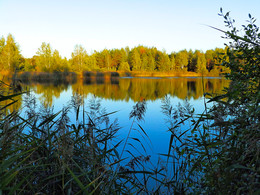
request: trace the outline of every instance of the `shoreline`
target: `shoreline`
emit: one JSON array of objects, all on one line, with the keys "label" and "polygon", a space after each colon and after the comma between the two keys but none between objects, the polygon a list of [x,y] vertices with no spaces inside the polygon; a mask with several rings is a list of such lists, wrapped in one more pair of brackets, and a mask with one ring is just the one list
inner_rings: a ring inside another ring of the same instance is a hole
[{"label": "shoreline", "polygon": [[179,78],[199,78],[204,77],[202,78],[213,79],[218,78],[220,79],[225,77],[220,74],[208,73],[204,75],[200,73],[190,72],[148,72],[132,71],[134,72],[112,71],[95,71],[73,72],[35,72],[37,71],[31,72],[12,72],[2,71],[0,74],[0,80],[7,79],[12,79],[28,80],[26,81],[33,80],[44,80],[48,81],[53,80],[70,80],[68,81],[75,80],[80,80],[84,81],[87,80],[94,80],[99,78],[101,79],[108,80],[116,78],[129,79],[133,78],[154,79],[161,79],[166,78],[170,79]]}]

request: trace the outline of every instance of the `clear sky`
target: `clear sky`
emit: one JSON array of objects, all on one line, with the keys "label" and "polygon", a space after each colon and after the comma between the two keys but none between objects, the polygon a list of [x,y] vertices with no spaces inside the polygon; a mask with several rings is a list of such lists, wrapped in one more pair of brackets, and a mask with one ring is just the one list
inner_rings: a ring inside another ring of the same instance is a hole
[{"label": "clear sky", "polygon": [[131,48],[135,46],[142,45],[151,47],[154,46],[161,50],[165,49],[167,53],[184,49],[198,49],[203,51],[217,47],[224,47],[224,41],[221,37],[221,33],[202,24],[211,25],[225,30],[225,27],[222,18],[218,16],[220,6],[225,11],[229,11],[239,27],[248,19],[248,13],[258,19],[257,23],[259,26],[260,16],[260,0],[0,0],[0,35],[5,37],[10,33],[14,36],[15,40],[20,46],[21,52],[24,57],[31,57],[35,55],[42,42],[50,43],[52,49],[57,49],[63,57],[70,58],[76,44],[80,44],[86,49],[89,54],[95,50],[100,51],[104,49],[120,48],[128,46]]}]

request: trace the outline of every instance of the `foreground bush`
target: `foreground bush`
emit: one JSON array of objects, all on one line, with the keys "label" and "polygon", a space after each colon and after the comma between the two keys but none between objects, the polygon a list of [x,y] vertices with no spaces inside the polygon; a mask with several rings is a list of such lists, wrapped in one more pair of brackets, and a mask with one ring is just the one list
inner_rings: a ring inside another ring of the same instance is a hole
[{"label": "foreground bush", "polygon": [[[180,106],[178,110],[174,110],[166,99],[163,106],[164,113],[171,119],[176,120],[169,120],[172,134],[168,156],[173,162],[176,159],[184,159],[187,166],[183,172],[184,177],[183,181],[186,185],[186,192],[193,192],[209,194],[257,194],[260,188],[259,179],[260,167],[259,158],[260,150],[259,145],[260,131],[260,127],[259,123],[260,115],[259,103],[260,99],[260,36],[259,29],[255,24],[255,20],[249,13],[249,20],[247,25],[243,25],[244,37],[238,36],[240,33],[234,25],[234,21],[229,17],[229,13],[225,14],[221,11],[220,15],[224,18],[226,25],[231,31],[221,31],[225,33],[227,39],[231,40],[228,46],[227,55],[222,64],[232,71],[225,76],[232,81],[230,86],[226,90],[223,95],[209,94],[204,95],[211,95],[208,102],[214,105],[208,109],[208,105],[205,101],[205,112],[196,116],[188,104],[184,107]],[[180,124],[188,121],[191,124],[190,128],[181,132],[177,132]]]}]

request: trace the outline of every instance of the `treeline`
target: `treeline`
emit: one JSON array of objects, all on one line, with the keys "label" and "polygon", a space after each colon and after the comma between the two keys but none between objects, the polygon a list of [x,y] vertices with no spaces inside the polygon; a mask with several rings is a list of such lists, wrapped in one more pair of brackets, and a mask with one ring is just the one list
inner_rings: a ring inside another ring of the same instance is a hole
[{"label": "treeline", "polygon": [[18,44],[14,40],[13,36],[10,33],[5,40],[4,36],[0,40],[0,66],[1,70],[14,71],[14,70],[25,71],[52,72],[56,72],[71,71],[75,72],[90,71],[141,71],[176,72],[187,72],[187,71],[199,73],[211,73],[216,75],[227,71],[224,67],[219,66],[226,55],[226,48],[217,48],[213,50],[207,50],[205,53],[199,50],[191,51],[183,50],[169,54],[164,51],[160,51],[155,47],[138,46],[131,49],[129,47],[109,50],[105,49],[99,52],[95,50],[92,54],[88,54],[82,45],[76,45],[70,59],[64,58],[60,55],[58,50],[53,50],[49,43],[42,43],[36,54],[31,58],[24,58],[21,54]]}]

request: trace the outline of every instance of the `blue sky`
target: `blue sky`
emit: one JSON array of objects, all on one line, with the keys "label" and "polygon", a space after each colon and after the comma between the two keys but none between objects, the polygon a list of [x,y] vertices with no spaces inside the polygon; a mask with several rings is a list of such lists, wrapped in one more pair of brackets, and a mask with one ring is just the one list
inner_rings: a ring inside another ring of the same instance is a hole
[{"label": "blue sky", "polygon": [[80,44],[86,49],[89,54],[95,50],[99,51],[105,49],[119,48],[128,46],[131,48],[135,46],[142,45],[151,47],[154,46],[161,50],[166,50],[167,53],[184,49],[198,49],[204,51],[218,47],[224,47],[224,41],[221,37],[221,33],[202,24],[211,25],[225,30],[223,19],[217,15],[221,6],[224,11],[229,11],[239,27],[248,19],[248,13],[258,19],[256,24],[259,24],[260,16],[260,0],[181,0],[91,0],[0,0],[0,35],[5,37],[10,33],[15,37],[15,41],[20,45],[21,52],[24,57],[31,57],[35,55],[42,42],[50,43],[52,48],[58,50],[63,57],[70,58],[76,44]]}]

